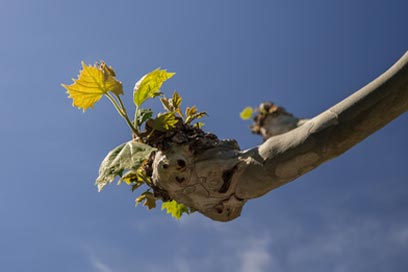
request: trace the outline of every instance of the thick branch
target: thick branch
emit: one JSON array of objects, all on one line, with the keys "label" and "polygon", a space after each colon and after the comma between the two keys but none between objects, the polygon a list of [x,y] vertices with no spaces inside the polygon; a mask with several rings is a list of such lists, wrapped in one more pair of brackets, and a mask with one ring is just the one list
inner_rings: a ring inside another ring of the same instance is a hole
[{"label": "thick branch", "polygon": [[[403,113],[408,110],[408,52],[393,66],[388,71],[360,90],[333,107],[290,131],[270,138],[261,145],[242,152],[234,141],[219,141],[216,136],[196,134],[196,130],[188,130],[187,136],[180,131],[166,140],[167,149],[156,153],[153,163],[153,183],[170,197],[198,211],[206,216],[219,221],[229,221],[239,216],[243,207],[247,200],[261,196],[276,188],[293,180],[323,163],[340,155]],[[288,123],[286,118],[276,122],[265,122],[283,125]]]},{"label": "thick branch", "polygon": [[236,195],[242,198],[247,199],[258,197],[276,188],[293,180],[318,166],[324,162],[340,155],[408,110],[408,51],[402,58],[387,71],[369,84],[331,108],[310,120],[298,128],[287,133],[271,138],[261,145],[246,152],[243,156],[248,163],[240,178],[236,191]]}]

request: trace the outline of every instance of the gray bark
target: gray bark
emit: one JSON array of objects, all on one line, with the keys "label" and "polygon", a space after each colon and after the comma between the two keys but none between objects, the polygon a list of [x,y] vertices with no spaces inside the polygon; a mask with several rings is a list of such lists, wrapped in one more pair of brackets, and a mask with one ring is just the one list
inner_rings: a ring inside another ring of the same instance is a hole
[{"label": "gray bark", "polygon": [[[158,152],[155,157],[153,167],[153,182],[158,186],[166,190],[172,198],[193,208],[212,219],[220,221],[229,221],[239,216],[243,206],[247,200],[259,197],[293,180],[317,167],[321,164],[340,155],[408,110],[408,52],[387,71],[369,84],[331,108],[305,122],[302,126],[283,134],[269,138],[262,144],[248,150],[241,151],[230,141],[224,141],[200,154],[192,154],[186,146],[174,144],[170,151],[165,153]],[[183,160],[182,167],[179,162]]]}]

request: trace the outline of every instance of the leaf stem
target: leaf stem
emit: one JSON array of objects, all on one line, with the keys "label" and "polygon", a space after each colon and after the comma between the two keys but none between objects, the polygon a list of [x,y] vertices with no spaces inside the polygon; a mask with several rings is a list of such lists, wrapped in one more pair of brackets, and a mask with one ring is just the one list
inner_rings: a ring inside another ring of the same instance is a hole
[{"label": "leaf stem", "polygon": [[124,105],[119,95],[115,94],[116,97],[119,102],[119,105],[118,103],[113,96],[109,93],[105,93],[106,97],[111,101],[115,108],[122,117],[123,117],[130,128],[135,134],[139,136],[139,132],[138,131],[134,126],[130,120],[127,113]]},{"label": "leaf stem", "polygon": [[123,109],[124,114],[124,118],[131,129],[137,136],[140,136],[140,132],[137,124],[133,124],[128,115],[126,109],[122,100],[119,95],[115,94],[120,104],[122,109]]},{"label": "leaf stem", "polygon": [[134,118],[134,122],[133,122],[135,127],[138,129],[140,124],[138,122],[138,118],[140,114],[140,110],[138,105],[136,105],[136,108]]}]

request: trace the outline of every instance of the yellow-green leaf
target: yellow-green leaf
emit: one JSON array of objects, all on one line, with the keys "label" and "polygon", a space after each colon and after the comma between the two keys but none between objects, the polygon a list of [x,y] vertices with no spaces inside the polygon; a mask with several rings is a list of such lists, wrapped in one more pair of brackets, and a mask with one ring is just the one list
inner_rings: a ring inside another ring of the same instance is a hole
[{"label": "yellow-green leaf", "polygon": [[118,184],[119,185],[123,182],[127,183],[126,184],[131,186],[131,190],[133,191],[135,190],[144,184],[151,184],[150,177],[148,177],[143,169],[142,164],[137,170],[133,170],[129,171],[125,174],[119,179]]},{"label": "yellow-green leaf", "polygon": [[138,178],[137,171],[129,171],[119,179],[118,184],[119,185],[123,182],[124,182],[128,185],[132,185],[130,184],[138,182]]},{"label": "yellow-green leaf", "polygon": [[168,214],[170,214],[177,219],[180,219],[183,213],[189,213],[189,208],[184,205],[175,201],[176,200],[172,200],[172,201],[163,202],[162,205],[162,210],[166,210]]},{"label": "yellow-green leaf", "polygon": [[203,118],[201,117],[207,116],[207,113],[205,112],[197,112],[197,110],[196,106],[192,106],[191,108],[189,107],[187,107],[185,112],[186,118],[185,123],[188,124],[192,122],[193,120]]},{"label": "yellow-green leaf", "polygon": [[178,108],[179,110],[182,100],[181,96],[179,95],[177,91],[174,91],[171,101],[172,101],[172,104],[176,111]]},{"label": "yellow-green leaf", "polygon": [[124,182],[128,185],[131,186],[131,191],[134,191],[144,184],[144,181],[140,179],[139,175],[138,175],[137,171],[128,171],[120,180],[119,178],[118,185],[119,185],[123,182]]},{"label": "yellow-green leaf", "polygon": [[172,77],[176,73],[172,73],[165,71],[167,70],[162,70],[158,68],[142,77],[135,85],[133,95],[134,103],[138,106],[142,105],[147,99],[156,97],[156,96],[160,95],[160,89],[163,83],[168,79]]},{"label": "yellow-green leaf", "polygon": [[160,100],[161,101],[164,108],[169,112],[176,112],[180,117],[184,117],[183,113],[181,112],[180,107],[182,100],[181,96],[179,95],[177,91],[174,91],[173,95],[171,99],[165,97],[161,97]]},{"label": "yellow-green leaf", "polygon": [[78,77],[73,84],[69,85],[61,84],[67,91],[69,95],[68,97],[73,99],[73,106],[84,109],[84,111],[93,106],[102,96],[110,91],[118,95],[123,94],[122,83],[115,78],[115,73],[112,67],[108,67],[104,62],[98,63],[93,66],[89,66],[82,62],[82,69]]},{"label": "yellow-green leaf", "polygon": [[252,116],[253,112],[253,108],[251,107],[247,107],[243,109],[240,114],[241,119],[246,120],[250,119]]},{"label": "yellow-green leaf", "polygon": [[205,124],[201,122],[197,122],[195,125],[195,127],[200,128],[202,128]]},{"label": "yellow-green leaf", "polygon": [[162,114],[153,120],[153,127],[155,130],[162,131],[167,131],[173,128],[174,128],[178,121],[178,119],[176,119],[175,114],[174,112],[169,112]]},{"label": "yellow-green leaf", "polygon": [[136,199],[136,205],[140,204],[143,200],[144,201],[143,206],[146,206],[149,210],[155,208],[156,206],[156,199],[154,195],[150,192],[146,192],[144,193]]},{"label": "yellow-green leaf", "polygon": [[193,115],[193,114],[197,113],[197,109],[196,106],[192,106],[191,108],[189,107],[187,107],[185,111],[185,115],[188,117]]}]

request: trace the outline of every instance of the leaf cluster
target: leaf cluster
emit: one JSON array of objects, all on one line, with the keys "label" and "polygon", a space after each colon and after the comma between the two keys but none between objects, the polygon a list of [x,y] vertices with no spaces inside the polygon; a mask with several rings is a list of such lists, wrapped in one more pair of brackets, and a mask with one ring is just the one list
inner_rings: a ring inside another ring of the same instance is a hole
[{"label": "leaf cluster", "polygon": [[[148,136],[152,135],[154,131],[159,131],[164,132],[175,128],[180,119],[186,124],[189,124],[193,121],[201,118],[207,115],[205,112],[198,112],[195,106],[191,107],[192,108],[187,107],[184,114],[181,109],[182,98],[178,92],[174,91],[171,98],[168,98],[159,90],[165,81],[172,77],[176,73],[170,73],[164,70],[157,69],[142,77],[136,84],[133,92],[134,102],[136,107],[134,122],[137,132],[136,137],[142,137],[146,131],[146,125],[151,129]],[[154,114],[151,109],[143,108],[140,106],[151,98],[155,98],[159,97],[165,111],[157,114],[155,118],[152,118]]]},{"label": "leaf cluster", "polygon": [[[73,79],[73,84],[69,85],[61,84],[67,91],[68,97],[73,99],[73,105],[85,111],[90,108],[104,96],[110,100],[117,111],[124,119],[134,135],[134,140],[122,144],[110,151],[101,163],[96,183],[99,191],[119,177],[118,184],[124,183],[130,186],[133,192],[145,184],[149,188],[136,199],[136,205],[141,203],[149,209],[155,208],[157,199],[163,201],[162,208],[178,220],[183,213],[191,213],[192,209],[168,197],[163,197],[163,193],[159,194],[152,182],[149,167],[151,157],[157,149],[146,142],[156,131],[165,132],[175,129],[177,124],[181,121],[185,124],[190,124],[194,121],[208,115],[204,112],[199,112],[195,106],[187,107],[184,112],[180,108],[182,99],[178,92],[174,91],[172,97],[168,98],[160,91],[164,82],[173,77],[175,73],[158,68],[140,78],[136,83],[133,90],[133,100],[135,107],[135,114],[132,122],[128,114],[120,95],[123,95],[122,83],[116,79],[116,74],[112,67],[102,61],[92,66],[82,62],[82,68],[77,79]],[[147,100],[159,97],[165,112],[159,112],[154,118],[154,113],[151,109],[141,107]],[[194,126],[201,127],[203,123],[197,122]]]}]

